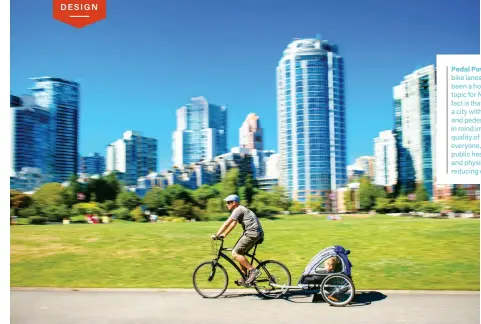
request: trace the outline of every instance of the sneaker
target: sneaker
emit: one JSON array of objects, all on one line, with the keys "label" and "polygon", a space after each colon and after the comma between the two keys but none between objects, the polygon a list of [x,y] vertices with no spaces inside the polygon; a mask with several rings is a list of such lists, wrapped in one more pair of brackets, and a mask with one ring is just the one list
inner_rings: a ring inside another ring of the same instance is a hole
[{"label": "sneaker", "polygon": [[249,276],[246,281],[247,284],[249,284],[260,276],[261,272],[257,269],[254,269],[249,272]]}]

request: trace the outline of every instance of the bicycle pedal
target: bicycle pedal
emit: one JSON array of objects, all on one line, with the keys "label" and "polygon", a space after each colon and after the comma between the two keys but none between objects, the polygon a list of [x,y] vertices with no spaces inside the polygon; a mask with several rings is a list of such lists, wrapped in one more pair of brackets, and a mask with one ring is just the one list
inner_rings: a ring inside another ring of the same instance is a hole
[{"label": "bicycle pedal", "polygon": [[241,280],[235,280],[235,284],[238,286],[242,286],[245,285],[241,282],[239,281]]}]

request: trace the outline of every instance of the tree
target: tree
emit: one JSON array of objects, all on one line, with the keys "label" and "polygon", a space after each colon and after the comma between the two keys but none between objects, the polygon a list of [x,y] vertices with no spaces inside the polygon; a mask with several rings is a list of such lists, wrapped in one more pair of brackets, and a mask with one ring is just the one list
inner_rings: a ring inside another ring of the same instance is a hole
[{"label": "tree", "polygon": [[27,208],[32,205],[33,202],[31,197],[30,196],[18,191],[14,190],[10,190],[10,208],[13,209],[15,214],[20,210],[26,208]]},{"label": "tree", "polygon": [[258,217],[267,216],[278,212],[282,210],[280,207],[275,205],[272,200],[273,196],[271,193],[265,191],[259,190],[254,197],[252,205],[250,207],[255,213]]},{"label": "tree", "polygon": [[305,204],[302,202],[298,201],[294,201],[289,208],[289,210],[290,212],[295,214],[304,213],[305,211]]},{"label": "tree", "polygon": [[78,194],[81,193],[86,194],[87,192],[87,188],[78,182],[79,177],[75,174],[70,177],[69,181],[69,185],[64,190],[64,199],[67,206],[70,207],[78,202]]},{"label": "tree", "polygon": [[257,184],[255,180],[250,173],[248,175],[247,173],[246,179],[244,184],[245,190],[246,200],[248,204],[251,204],[257,188]]},{"label": "tree", "polygon": [[101,206],[104,210],[108,212],[109,211],[114,210],[116,207],[115,202],[110,200],[106,200],[105,202],[101,204]]},{"label": "tree", "polygon": [[127,208],[130,211],[141,204],[141,200],[140,199],[134,192],[128,191],[124,191],[119,194],[116,201],[118,206]]},{"label": "tree", "polygon": [[107,200],[113,200],[114,195],[111,188],[108,183],[106,179],[101,177],[97,179],[89,179],[87,184],[88,190],[88,196],[90,201],[94,201],[102,203]]},{"label": "tree", "polygon": [[149,210],[156,212],[161,209],[164,208],[165,204],[165,200],[166,200],[164,195],[163,190],[157,187],[155,187],[148,191],[143,200],[144,205],[146,205]]},{"label": "tree", "polygon": [[40,213],[34,205],[31,205],[31,206],[24,208],[18,210],[18,216],[19,216],[23,218],[28,218],[34,216],[36,216]]},{"label": "tree", "polygon": [[290,205],[290,201],[288,196],[286,192],[283,187],[279,186],[275,186],[277,187],[274,187],[271,193],[271,200],[273,204],[273,205],[277,206],[282,210],[286,211],[289,209]]},{"label": "tree", "polygon": [[227,210],[223,201],[221,198],[212,198],[208,200],[206,205],[206,209],[208,213],[213,213],[213,214],[226,212]]},{"label": "tree", "polygon": [[116,172],[112,172],[105,177],[104,178],[107,183],[108,189],[108,190],[105,195],[105,199],[108,200],[115,201],[117,197],[117,196],[122,190],[122,186],[118,179],[117,180]]},{"label": "tree", "polygon": [[307,208],[311,210],[316,212],[320,212],[323,211],[323,197],[320,195],[308,195],[306,205]]},{"label": "tree", "polygon": [[165,205],[168,206],[172,206],[174,200],[182,200],[186,202],[192,202],[192,198],[186,188],[181,185],[177,184],[169,186],[167,186],[164,190],[163,194],[165,198]]},{"label": "tree", "polygon": [[236,168],[232,168],[227,172],[222,180],[221,179],[220,186],[220,190],[219,190],[221,198],[224,198],[232,194],[238,194],[239,172],[240,171]]},{"label": "tree", "polygon": [[61,205],[65,204],[64,198],[65,200],[64,190],[60,183],[47,183],[40,187],[32,196],[33,201],[37,206],[41,208],[52,205]]},{"label": "tree", "polygon": [[388,194],[385,187],[384,186],[380,186],[378,185],[372,184],[373,192],[373,196],[376,198],[388,198]]},{"label": "tree", "polygon": [[62,205],[49,205],[43,208],[43,212],[44,216],[48,218],[48,220],[54,222],[58,222],[62,220],[64,218],[68,218],[70,215],[70,209],[68,209],[66,205],[60,204]]},{"label": "tree", "polygon": [[416,193],[416,201],[419,202],[427,201],[429,200],[429,196],[427,191],[423,183],[419,183],[416,188],[415,195]]},{"label": "tree", "polygon": [[218,192],[214,186],[204,185],[203,185],[197,189],[193,192],[193,196],[197,203],[204,208],[208,207],[207,206],[207,203],[209,199],[217,197],[219,193]]},{"label": "tree", "polygon": [[354,193],[349,189],[351,188],[347,188],[347,189],[344,193],[344,202],[345,208],[347,212],[350,212],[354,210],[354,202],[352,198],[352,197]]},{"label": "tree", "polygon": [[360,209],[366,211],[372,209],[375,204],[376,200],[376,191],[370,181],[368,177],[362,177],[360,180],[359,196],[360,202]]},{"label": "tree", "polygon": [[176,200],[172,202],[171,210],[169,211],[169,215],[175,217],[182,217],[188,219],[192,218],[192,208],[193,208],[192,204],[186,202],[181,200]]}]

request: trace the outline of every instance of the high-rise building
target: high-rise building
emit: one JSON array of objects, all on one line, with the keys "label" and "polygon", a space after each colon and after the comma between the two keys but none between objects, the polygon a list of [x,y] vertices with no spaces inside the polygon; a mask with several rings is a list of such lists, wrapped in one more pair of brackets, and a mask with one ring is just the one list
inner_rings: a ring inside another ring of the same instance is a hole
[{"label": "high-rise building", "polygon": [[347,166],[347,174],[349,182],[355,181],[359,181],[360,178],[365,176],[366,175],[366,171],[358,164],[356,162],[352,164]]},{"label": "high-rise building", "polygon": [[143,137],[140,132],[129,131],[125,131],[122,138],[110,144],[107,148],[107,161],[106,166],[107,172],[116,171],[124,173],[123,178],[126,185],[136,185],[138,178],[146,176],[150,173],[156,171],[157,167],[157,140],[153,138]]},{"label": "high-rise building", "polygon": [[239,130],[239,139],[240,147],[248,148],[250,150],[254,150],[254,149],[262,151],[263,149],[263,134],[259,118],[255,113],[250,113],[245,120]]},{"label": "high-rise building", "polygon": [[371,156],[362,156],[358,158],[357,157],[355,164],[356,164],[361,167],[364,171],[365,176],[372,180],[374,179],[375,169],[375,157]]},{"label": "high-rise building", "polygon": [[265,177],[278,179],[279,177],[279,170],[278,165],[279,159],[279,155],[278,153],[274,153],[265,158],[265,169],[266,169],[265,173]]},{"label": "high-rise building", "polygon": [[379,137],[374,139],[375,165],[374,183],[381,186],[393,188],[397,182],[397,158],[396,141],[395,136],[391,130],[387,130],[379,133]]},{"label": "high-rise building", "polygon": [[17,107],[22,106],[23,103],[21,98],[18,96],[12,95],[11,93],[10,98],[10,107]]},{"label": "high-rise building", "polygon": [[102,175],[105,171],[106,167],[106,163],[105,158],[98,153],[90,153],[88,156],[80,157],[80,173],[84,173],[86,174],[93,175],[97,174]]},{"label": "high-rise building", "polygon": [[177,128],[173,135],[173,162],[174,166],[181,167],[192,163],[196,163],[206,159],[212,159],[216,156],[223,154],[227,152],[227,110],[226,106],[220,106],[209,103],[203,96],[199,97],[192,97],[189,104],[182,107],[177,110]]},{"label": "high-rise building", "polygon": [[393,88],[395,112],[395,132],[397,144],[398,166],[398,179],[401,191],[408,192],[414,191],[417,184],[423,184],[430,197],[433,198],[433,188],[436,163],[434,163],[436,155],[436,109],[436,70],[433,64],[417,70],[406,76],[401,83]]},{"label": "high-rise building", "polygon": [[308,196],[319,194],[323,195],[327,192],[337,192],[336,188],[344,186],[347,182],[346,163],[346,129],[344,79],[344,60],[339,54],[338,47],[323,40],[310,38],[295,40],[289,44],[277,66],[278,139],[280,159],[279,163],[280,171],[280,185],[286,188],[292,200],[305,201]]},{"label": "high-rise building", "polygon": [[25,168],[34,169],[41,173],[46,174],[52,162],[52,156],[49,143],[49,138],[50,112],[45,108],[36,105],[33,96],[24,96],[23,98],[15,101],[15,103],[21,103],[24,105],[11,107],[12,127],[12,169],[18,173]]},{"label": "high-rise building", "polygon": [[50,77],[31,78],[36,82],[31,89],[37,105],[49,111],[50,115],[48,144],[52,154],[51,162],[47,166],[46,173],[52,175],[54,182],[61,182],[68,181],[72,175],[77,174],[78,162],[79,96],[79,84],[75,82],[69,81],[63,79]]}]

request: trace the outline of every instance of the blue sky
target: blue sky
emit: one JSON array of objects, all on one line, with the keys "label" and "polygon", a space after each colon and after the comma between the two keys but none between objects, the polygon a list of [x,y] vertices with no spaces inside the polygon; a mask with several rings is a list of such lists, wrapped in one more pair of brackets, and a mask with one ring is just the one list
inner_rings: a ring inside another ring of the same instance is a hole
[{"label": "blue sky", "polygon": [[183,1],[107,0],[107,19],[79,30],[52,18],[52,0],[16,0],[11,2],[11,93],[18,95],[28,93],[32,77],[48,75],[78,81],[81,85],[80,129],[80,153],[98,152],[105,156],[107,145],[121,137],[124,130],[138,130],[145,136],[158,138],[158,162],[160,171],[171,167],[171,136],[176,126],[176,109],[188,102],[189,97],[202,95],[214,104],[228,104],[228,147],[238,146],[238,129],[248,113],[255,112],[261,117],[266,149],[277,149],[276,78],[275,69],[285,47],[296,37],[314,37],[318,34],[338,46],[345,59],[348,163],[352,163],[359,155],[373,155],[373,139],[381,131],[393,127],[392,88],[416,68],[435,63],[436,54],[476,54],[480,48],[480,4],[478,0],[444,0],[438,3],[430,0],[380,1],[320,1],[310,0]]}]

